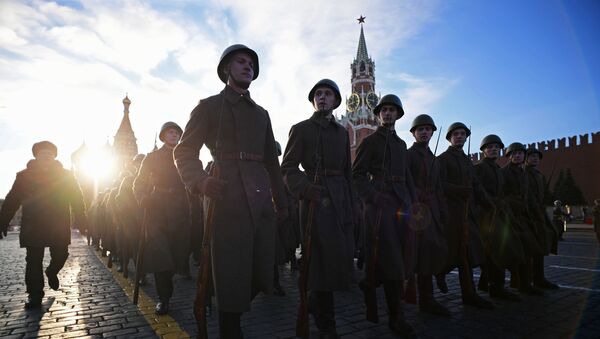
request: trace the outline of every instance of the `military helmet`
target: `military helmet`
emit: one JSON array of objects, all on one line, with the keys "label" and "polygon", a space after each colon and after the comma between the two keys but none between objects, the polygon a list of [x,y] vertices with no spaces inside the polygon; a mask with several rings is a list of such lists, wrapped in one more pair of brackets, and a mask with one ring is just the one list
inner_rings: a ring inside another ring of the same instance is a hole
[{"label": "military helmet", "polygon": [[484,137],[481,142],[480,149],[482,152],[486,145],[490,144],[495,143],[499,144],[499,146],[502,150],[504,147],[504,145],[500,137],[494,134],[491,134]]},{"label": "military helmet", "polygon": [[540,159],[544,158],[543,157],[543,153],[538,149],[534,147],[529,147],[526,151],[526,156],[528,157],[532,154],[536,153],[538,154]]},{"label": "military helmet", "polygon": [[281,146],[279,142],[275,141],[277,153],[278,156],[281,156],[282,154],[282,150]]},{"label": "military helmet", "polygon": [[337,99],[337,103],[334,105],[333,109],[338,108],[341,103],[341,96],[340,91],[338,86],[333,80],[327,79],[322,79],[315,84],[310,91],[308,95],[308,99],[313,105],[313,101],[315,93],[317,89],[318,88],[324,86],[331,88],[334,92],[335,95]]},{"label": "military helmet", "polygon": [[562,202],[560,200],[556,200],[555,199],[554,204],[555,207],[562,206]]},{"label": "military helmet", "polygon": [[517,151],[521,151],[526,152],[526,149],[524,144],[517,142],[513,142],[515,143],[511,143],[507,148],[505,154],[505,156],[509,157],[512,152]]},{"label": "military helmet", "polygon": [[253,79],[254,80],[258,77],[259,73],[259,62],[257,53],[253,50],[246,46],[242,44],[235,44],[226,48],[223,52],[220,59],[219,63],[217,67],[217,72],[220,79],[223,83],[227,84],[228,76],[224,69],[229,59],[229,56],[236,52],[242,51],[248,53],[251,58],[253,62],[253,68],[254,72]]},{"label": "military helmet", "polygon": [[414,119],[411,126],[410,132],[412,133],[417,127],[425,125],[429,125],[432,126],[433,131],[437,131],[437,128],[432,117],[426,114],[421,114],[414,118]]},{"label": "military helmet", "polygon": [[383,105],[395,105],[398,109],[398,115],[397,119],[401,118],[404,114],[402,103],[400,99],[400,98],[393,94],[387,94],[382,97],[379,101],[379,102],[374,109],[373,112],[377,117]]},{"label": "military helmet", "polygon": [[183,131],[179,125],[178,125],[174,122],[169,121],[169,122],[164,123],[161,128],[159,135],[159,140],[162,140],[160,141],[165,142],[164,137],[164,135],[168,129],[175,129],[179,132],[180,136],[183,134]]},{"label": "military helmet", "polygon": [[37,157],[38,152],[44,149],[51,150],[49,151],[53,152],[55,158],[57,155],[57,147],[52,142],[48,141],[41,141],[36,143],[32,146],[32,152],[34,157]]},{"label": "military helmet", "polygon": [[466,135],[468,138],[471,134],[471,132],[469,128],[464,124],[460,122],[453,122],[449,127],[446,135],[446,139],[449,141],[453,131],[459,129],[463,129],[466,131]]}]

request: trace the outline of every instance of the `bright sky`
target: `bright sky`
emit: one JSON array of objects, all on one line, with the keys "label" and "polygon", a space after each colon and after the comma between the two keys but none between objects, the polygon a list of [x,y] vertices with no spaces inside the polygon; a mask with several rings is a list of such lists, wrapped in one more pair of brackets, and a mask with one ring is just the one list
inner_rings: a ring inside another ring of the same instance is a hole
[{"label": "bright sky", "polygon": [[[253,98],[270,112],[276,138],[285,146],[290,125],[310,116],[312,108],[305,96],[316,81],[325,77],[336,80],[344,97],[350,94],[350,64],[356,54],[360,29],[355,18],[366,15],[364,30],[369,54],[376,64],[376,89],[383,94],[394,93],[402,99],[407,113],[397,124],[397,130],[410,146],[413,139],[407,131],[414,116],[427,112],[444,128],[457,119],[473,126],[473,150],[477,149],[482,136],[492,133],[499,134],[507,144],[514,141],[533,142],[600,130],[600,2],[593,0],[564,1],[552,0],[501,1],[399,1],[393,0],[345,1],[290,0],[268,1],[219,0],[207,1],[166,0],[148,1],[24,1],[0,0],[0,197],[6,196],[16,172],[24,168],[34,142],[46,139],[58,144],[60,161],[70,168],[70,154],[85,140],[89,146],[98,146],[113,138],[122,117],[122,100],[127,92],[131,101],[131,119],[141,153],[152,150],[155,132],[169,119],[183,126],[199,99],[218,93],[223,87],[215,71],[221,51],[232,43],[244,43],[259,52],[260,75],[250,88]],[[444,150],[447,144],[442,138],[439,146]],[[343,104],[335,113],[344,115]]]}]

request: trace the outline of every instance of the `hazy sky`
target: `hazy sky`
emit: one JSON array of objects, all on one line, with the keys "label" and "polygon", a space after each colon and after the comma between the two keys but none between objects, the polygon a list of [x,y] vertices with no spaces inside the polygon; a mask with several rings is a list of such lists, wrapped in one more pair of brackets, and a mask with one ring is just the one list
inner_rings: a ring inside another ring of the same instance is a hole
[{"label": "hazy sky", "polygon": [[[395,93],[402,99],[407,113],[397,124],[399,135],[412,145],[412,138],[407,131],[413,116],[427,112],[444,128],[457,119],[473,126],[473,151],[484,135],[498,133],[507,144],[514,141],[533,142],[600,130],[600,1],[590,0],[566,1],[551,0],[497,1],[286,1],[238,1],[230,0],[196,1],[174,0],[150,1],[22,1],[0,0],[0,185],[0,197],[6,196],[16,174],[31,157],[31,144],[46,139],[57,143],[60,161],[69,168],[69,155],[85,140],[90,147],[111,141],[121,120],[125,93],[131,98],[131,119],[141,153],[151,151],[155,134],[163,122],[171,120],[183,125],[199,99],[218,93],[223,87],[215,71],[221,51],[232,43],[243,43],[257,50],[260,58],[260,75],[250,88],[253,98],[270,112],[276,138],[285,146],[290,125],[310,116],[312,108],[305,96],[316,81],[325,77],[338,81],[344,97],[350,95],[350,64],[356,55],[360,27],[355,18],[366,15],[364,29],[369,54],[376,64],[376,90],[382,94]],[[335,114],[345,114],[342,105]],[[440,145],[444,150],[447,144],[442,138]]]}]

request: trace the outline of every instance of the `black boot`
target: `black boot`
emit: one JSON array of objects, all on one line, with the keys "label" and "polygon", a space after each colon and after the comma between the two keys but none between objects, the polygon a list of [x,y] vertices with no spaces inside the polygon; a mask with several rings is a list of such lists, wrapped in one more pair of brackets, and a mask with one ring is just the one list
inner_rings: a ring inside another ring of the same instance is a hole
[{"label": "black boot", "polygon": [[221,339],[239,339],[243,338],[241,327],[240,323],[241,313],[223,312],[219,311],[219,334]]},{"label": "black boot", "polygon": [[449,290],[446,282],[446,275],[444,274],[437,274],[439,275],[435,275],[436,280],[436,284],[440,292],[444,294],[447,294]]},{"label": "black boot", "polygon": [[28,297],[24,305],[25,309],[36,309],[41,307],[42,297],[32,296],[28,296]]},{"label": "black boot", "polygon": [[162,302],[164,301],[159,301],[156,305],[155,309],[155,313],[158,315],[164,315],[168,313],[169,309],[169,305],[168,301]]},{"label": "black boot", "polygon": [[480,296],[474,291],[473,292],[462,296],[463,304],[466,305],[473,306],[482,309],[494,309],[495,307],[493,303],[488,300],[485,299]]},{"label": "black boot", "polygon": [[517,301],[517,302],[522,300],[520,296],[518,294],[511,292],[503,287],[503,286],[492,285],[491,284],[489,293],[491,298],[498,299],[500,299],[512,301]]},{"label": "black boot", "polygon": [[45,273],[47,277],[48,281],[48,285],[54,290],[58,290],[60,285],[59,282],[59,280],[56,273],[45,270]]}]

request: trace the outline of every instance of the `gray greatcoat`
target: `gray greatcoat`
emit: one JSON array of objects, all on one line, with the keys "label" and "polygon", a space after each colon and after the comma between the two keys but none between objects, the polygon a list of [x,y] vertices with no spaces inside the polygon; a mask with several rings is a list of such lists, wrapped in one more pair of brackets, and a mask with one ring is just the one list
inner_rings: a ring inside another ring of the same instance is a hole
[{"label": "gray greatcoat", "polygon": [[[379,226],[378,254],[376,260],[375,270],[378,281],[393,280],[404,280],[413,273],[416,257],[415,231],[409,227],[408,221],[415,194],[412,177],[408,167],[406,143],[396,135],[395,130],[379,126],[377,131],[364,139],[358,147],[356,158],[353,165],[353,178],[356,189],[365,204],[366,234],[366,264],[371,266],[373,258],[373,231],[376,224],[378,210],[381,209],[382,216]],[[384,196],[388,198],[386,203],[382,205],[377,203],[378,197]]]},{"label": "gray greatcoat", "polygon": [[408,161],[416,192],[418,203],[428,208],[421,209],[423,213],[428,213],[428,216],[422,216],[425,224],[419,225],[417,220],[417,258],[415,273],[420,274],[436,274],[443,273],[446,268],[445,258],[448,251],[448,247],[445,236],[445,226],[448,221],[448,212],[439,173],[439,165],[429,147],[424,143],[415,143],[408,150]]},{"label": "gray greatcoat", "polygon": [[173,159],[173,150],[164,145],[159,149],[148,154],[144,159],[134,183],[134,192],[138,200],[145,209],[145,247],[142,271],[148,273],[171,271],[179,273],[185,273],[185,267],[188,263],[191,220],[187,193],[175,166]]},{"label": "gray greatcoat", "polygon": [[[349,289],[353,281],[354,229],[354,222],[351,180],[351,163],[349,139],[346,129],[333,119],[329,120],[316,111],[310,118],[292,126],[282,162],[282,170],[286,184],[292,194],[299,199],[300,211],[300,223],[303,233],[308,221],[308,208],[311,202],[303,196],[307,188],[314,182],[315,174],[319,177],[317,184],[324,188],[320,201],[315,204],[311,235],[312,239],[310,267],[308,277],[308,289],[315,291],[329,291]],[[319,161],[319,172],[315,173],[316,169]],[[299,169],[300,164],[305,171]]]},{"label": "gray greatcoat", "polygon": [[[462,150],[450,145],[447,150],[438,157],[441,178],[449,213],[449,219],[446,230],[448,249],[447,264],[449,268],[460,266],[460,247],[464,222],[468,222],[468,260],[472,267],[481,265],[485,259],[485,255],[479,227],[475,216],[476,202],[490,201],[475,175],[472,162]],[[466,191],[469,195],[467,200],[463,199]]]},{"label": "gray greatcoat", "polygon": [[[254,102],[248,93],[240,94],[227,85],[220,94],[201,100],[191,114],[180,143],[176,148],[174,154],[177,167],[186,186],[193,193],[199,193],[200,184],[209,176],[198,157],[200,149],[205,145],[210,149],[220,179],[228,182],[223,198],[216,201],[213,219],[212,258],[212,269],[217,305],[220,311],[238,313],[248,311],[253,298],[259,291],[268,292],[272,291],[275,244],[275,210],[288,208],[271,124],[268,112]],[[232,155],[239,155],[239,159],[232,159]],[[217,149],[217,135],[219,135],[219,143]]]},{"label": "gray greatcoat", "polygon": [[524,261],[524,254],[521,242],[511,220],[515,218],[508,206],[504,194],[504,176],[499,166],[494,159],[485,158],[475,166],[475,171],[480,183],[486,192],[494,202],[496,208],[480,208],[478,216],[482,235],[486,250],[490,257],[498,267],[503,268],[510,267]]},{"label": "gray greatcoat", "polygon": [[511,227],[516,230],[522,243],[526,256],[544,255],[544,246],[540,239],[536,238],[536,224],[530,224],[531,212],[529,208],[528,182],[527,175],[521,165],[510,162],[501,169],[504,177],[504,190],[508,205],[515,217],[511,219]]},{"label": "gray greatcoat", "polygon": [[25,170],[18,172],[12,187],[7,195],[0,212],[0,229],[8,225],[18,209],[22,206],[22,216],[20,234],[20,247],[43,247],[66,246],[70,243],[71,229],[71,213],[74,213],[74,224],[84,230],[86,219],[85,206],[79,185],[71,172],[63,168],[59,161],[53,160],[46,167],[41,161],[33,159],[29,161]]},{"label": "gray greatcoat", "polygon": [[530,166],[526,166],[525,171],[527,173],[528,181],[528,188],[530,215],[530,225],[536,233],[536,237],[542,247],[544,255],[552,253],[556,254],[558,238],[558,234],[545,212],[544,197],[546,185],[546,180],[544,176],[536,167]]}]

